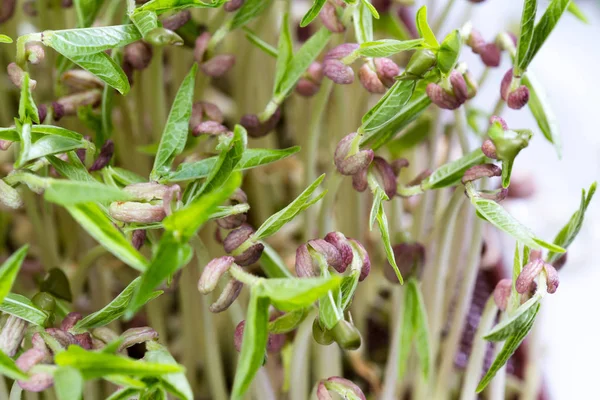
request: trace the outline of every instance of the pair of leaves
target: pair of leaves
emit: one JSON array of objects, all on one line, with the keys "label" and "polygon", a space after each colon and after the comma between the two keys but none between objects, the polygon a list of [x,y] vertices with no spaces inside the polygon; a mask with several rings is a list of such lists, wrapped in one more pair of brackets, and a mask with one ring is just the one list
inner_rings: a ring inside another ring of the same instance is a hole
[{"label": "pair of leaves", "polygon": [[405,374],[409,357],[412,349],[413,341],[420,361],[421,370],[424,378],[428,379],[431,362],[431,353],[429,341],[429,334],[424,303],[418,282],[415,278],[410,278],[405,287],[404,301],[402,314],[401,327],[399,330],[398,362],[398,378],[401,379]]},{"label": "pair of leaves", "polygon": [[152,11],[159,15],[168,12],[180,11],[189,8],[215,8],[219,7],[227,1],[225,0],[152,0],[135,9],[134,13],[137,13],[145,11]]},{"label": "pair of leaves", "polygon": [[197,63],[192,68],[181,84],[172,105],[161,139],[150,176],[151,180],[158,180],[163,176],[169,173],[174,159],[178,155],[183,151],[188,137],[189,121],[191,117],[194,87],[197,70]]},{"label": "pair of leaves", "polygon": [[398,53],[422,48],[424,43],[423,39],[400,40],[390,39],[383,39],[381,40],[364,42],[354,51],[343,60],[346,62],[352,62],[360,57],[389,57]]},{"label": "pair of leaves", "polygon": [[570,0],[552,0],[538,23],[534,27],[537,8],[537,0],[525,0],[524,5],[521,22],[521,34],[519,38],[515,63],[515,72],[516,76],[522,75],[529,65],[548,37],[571,2]]},{"label": "pair of leaves", "polygon": [[[240,171],[266,165],[288,157],[298,152],[301,147],[295,146],[285,149],[246,149],[243,153],[241,158],[234,169]],[[218,156],[214,156],[198,161],[190,163],[184,163],[180,164],[177,170],[166,175],[160,182],[177,182],[189,180],[196,180],[202,178],[207,177],[218,161]]]}]

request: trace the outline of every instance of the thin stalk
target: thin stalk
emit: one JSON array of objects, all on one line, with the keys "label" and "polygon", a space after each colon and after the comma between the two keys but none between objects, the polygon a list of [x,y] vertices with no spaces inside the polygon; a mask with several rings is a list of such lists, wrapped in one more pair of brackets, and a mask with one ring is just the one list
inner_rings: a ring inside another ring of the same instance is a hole
[{"label": "thin stalk", "polygon": [[495,105],[491,114],[493,116],[499,116],[502,114],[506,104],[506,102],[500,97],[497,101]]},{"label": "thin stalk", "polygon": [[465,119],[465,114],[464,116],[465,111],[464,106],[454,111],[455,121],[455,127],[457,135],[461,148],[463,154],[469,154],[470,148],[467,129]]},{"label": "thin stalk", "polygon": [[197,300],[193,293],[196,292],[195,283],[198,279],[194,275],[192,268],[183,268],[179,282],[178,291],[182,321],[187,321],[183,324],[181,334],[184,345],[184,350],[182,356],[182,363],[185,368],[188,381],[192,386],[193,393],[196,393],[198,388],[196,377],[196,362],[198,355],[196,352],[197,346],[195,346],[195,333],[193,321],[195,317],[194,308]]},{"label": "thin stalk", "polygon": [[433,24],[432,29],[437,35],[442,27],[455,3],[455,0],[447,0],[446,4],[438,18],[437,18]]},{"label": "thin stalk", "polygon": [[380,398],[382,400],[393,400],[397,398],[396,395],[399,381],[398,376],[398,362],[399,340],[400,331],[402,328],[402,305],[404,297],[404,288],[400,286],[394,288],[392,295],[393,317],[391,323],[392,327],[392,334],[384,377],[384,383]]},{"label": "thin stalk", "polygon": [[162,47],[155,46],[153,50],[154,51],[153,60],[150,67],[150,76],[149,80],[152,84],[151,89],[151,95],[149,98],[151,104],[150,108],[153,127],[153,139],[157,142],[159,141],[162,133],[162,130],[167,119],[167,113],[168,107],[166,103],[166,95],[164,82],[165,74],[163,55],[164,55],[164,48]]},{"label": "thin stalk", "polygon": [[318,234],[320,237],[333,230],[334,221],[334,217],[331,213],[333,209],[333,205],[343,178],[343,176],[335,171],[331,171],[328,175],[326,185],[327,194],[323,200],[319,211],[318,222]]},{"label": "thin stalk", "polygon": [[522,400],[533,400],[537,399],[540,391],[542,372],[540,368],[539,358],[540,352],[540,334],[539,325],[535,324],[528,337],[527,346],[527,362],[524,375],[524,386],[519,399]]},{"label": "thin stalk", "polygon": [[1,377],[0,378],[0,398],[8,399],[9,395],[9,393],[5,378],[3,376]]},{"label": "thin stalk", "polygon": [[[499,369],[495,376],[490,383],[488,387],[488,400],[505,400],[506,380],[506,365],[505,365]],[[504,342],[496,342],[494,348],[494,360],[498,354],[501,350],[504,345]]]},{"label": "thin stalk", "polygon": [[19,384],[15,381],[12,386],[9,397],[9,400],[21,400],[22,388],[18,385]]},{"label": "thin stalk", "polygon": [[290,380],[289,400],[305,400],[309,398],[309,374],[308,363],[310,355],[309,347],[311,342],[312,334],[312,327],[313,321],[317,313],[313,310],[301,324],[298,329],[294,340],[292,360],[290,367],[291,371],[290,376],[294,378]]},{"label": "thin stalk", "polygon": [[481,246],[482,238],[483,220],[476,217],[473,223],[471,241],[469,247],[469,251],[466,261],[466,269],[461,281],[462,283],[457,298],[457,302],[454,308],[452,321],[450,325],[450,331],[446,339],[444,348],[440,357],[440,365],[437,381],[436,394],[433,399],[446,399],[448,395],[448,391],[456,353],[457,353],[465,321],[471,301],[479,267],[479,263],[481,256]]},{"label": "thin stalk", "polygon": [[465,377],[461,391],[460,400],[476,400],[478,397],[476,390],[483,369],[485,356],[489,342],[483,339],[484,334],[488,332],[494,324],[498,310],[492,295],[485,304],[485,306],[478,326],[474,336],[474,340],[466,370],[464,375]]}]

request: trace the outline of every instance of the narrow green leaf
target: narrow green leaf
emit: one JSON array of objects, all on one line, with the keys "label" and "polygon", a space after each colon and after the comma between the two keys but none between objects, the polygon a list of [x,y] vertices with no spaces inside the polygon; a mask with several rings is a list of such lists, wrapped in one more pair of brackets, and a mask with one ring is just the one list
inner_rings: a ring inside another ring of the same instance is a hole
[{"label": "narrow green leaf", "polygon": [[281,26],[281,31],[279,36],[275,74],[274,94],[278,93],[281,84],[285,76],[289,64],[293,57],[293,47],[289,23],[289,17],[286,12],[283,16]]},{"label": "narrow green leaf", "polygon": [[515,219],[500,205],[494,201],[473,196],[470,201],[475,207],[479,214],[485,218],[489,222],[501,230],[507,233],[517,240],[533,249],[540,249],[540,246],[556,252],[564,253],[566,251],[559,246],[545,242],[537,238],[534,233]]},{"label": "narrow green leaf", "polygon": [[29,122],[40,123],[39,118],[37,106],[36,106],[34,101],[30,84],[31,79],[29,73],[25,72],[23,76],[20,99],[19,104],[19,119],[22,124],[24,124],[29,121]]},{"label": "narrow green leaf", "polygon": [[181,11],[181,10],[189,8],[218,8],[228,0],[152,0],[135,9],[135,13],[146,11],[153,11],[160,15],[161,14],[167,12]]},{"label": "narrow green leaf", "polygon": [[268,327],[269,333],[278,334],[283,334],[288,333],[296,329],[299,325],[305,318],[307,316],[310,309],[311,308],[307,307],[288,312],[277,318],[269,322]]},{"label": "narrow green leaf", "polygon": [[271,215],[259,228],[252,236],[252,241],[258,241],[275,233],[284,225],[296,217],[301,212],[322,198],[327,193],[325,191],[321,193],[311,200],[309,200],[311,196],[316,190],[325,177],[325,173],[318,178],[293,201],[286,207],[275,214]]},{"label": "narrow green leaf", "polygon": [[[373,42],[373,20],[372,22],[373,15],[370,10],[371,4],[367,1],[362,1],[356,5],[353,14],[353,20],[356,38],[358,43],[362,45],[366,42]],[[375,17],[378,18],[379,16]]]},{"label": "narrow green leaf", "polygon": [[256,373],[262,365],[264,360],[267,344],[269,315],[268,311],[269,307],[269,300],[252,291],[250,297],[246,316],[245,325],[242,341],[241,351],[232,389],[231,400],[237,400],[241,399],[248,389]]},{"label": "narrow green leaf", "polygon": [[484,337],[485,340],[497,342],[505,340],[517,333],[530,322],[531,318],[535,318],[542,295],[537,292],[534,296],[521,305],[515,310],[505,319],[492,328]]},{"label": "narrow green leaf", "polygon": [[97,182],[84,182],[52,179],[49,186],[45,191],[44,198],[48,201],[65,206],[75,205],[81,203],[97,202],[102,203],[116,201],[125,201],[131,199],[131,195],[117,188]]},{"label": "narrow green leaf", "polygon": [[236,13],[233,18],[231,22],[230,29],[233,30],[245,25],[253,19],[264,12],[270,5],[272,0],[246,0],[240,9]]},{"label": "narrow green leaf", "polygon": [[539,310],[540,305],[536,304],[535,311],[528,322],[517,332],[514,335],[507,339],[502,349],[493,362],[489,369],[481,380],[476,390],[477,393],[482,392],[499,370],[508,360],[517,349],[528,333],[531,329],[535,320],[535,316]]},{"label": "narrow green leaf", "polygon": [[[342,298],[341,291],[338,287],[327,292],[319,299],[318,306],[318,317],[320,322],[325,329],[330,330],[334,328],[344,317],[344,311],[342,308]],[[322,277],[327,278],[331,277],[325,258],[321,255],[319,255]]]},{"label": "narrow green leaf", "polygon": [[349,275],[343,277],[340,289],[342,297],[341,302],[341,309],[346,310],[348,309],[353,299],[356,290],[358,286],[360,274],[360,270],[355,270]]},{"label": "narrow green leaf", "polygon": [[393,268],[396,275],[401,285],[404,282],[396,262],[391,242],[387,218],[384,209],[383,204],[380,204],[379,209],[377,212],[376,217],[378,224],[386,255],[388,261]]},{"label": "narrow green leaf", "polygon": [[176,95],[163,132],[151,174],[151,179],[156,180],[169,172],[174,158],[183,151],[187,140],[189,120],[191,116],[195,78],[197,71],[197,64],[194,65],[188,74],[184,79]]},{"label": "narrow green leaf", "polygon": [[7,128],[0,128],[0,139],[2,140],[13,141],[20,141],[20,137],[17,129],[13,127],[9,127]]},{"label": "narrow green leaf", "polygon": [[362,117],[362,125],[358,130],[367,134],[376,130],[380,130],[387,125],[396,117],[398,113],[409,101],[415,89],[415,81],[397,81],[385,94],[373,108]]},{"label": "narrow green leaf", "polygon": [[51,47],[64,56],[71,59],[103,52],[107,50],[124,46],[142,38],[137,28],[133,25],[119,25],[113,26],[72,29],[53,31],[45,31],[42,37],[42,41],[44,45]]},{"label": "narrow green leaf", "polygon": [[279,278],[262,280],[258,292],[261,296],[268,297],[273,306],[282,311],[293,311],[310,306],[329,291],[339,288],[343,278],[337,276],[330,277],[302,278]]},{"label": "narrow green leaf", "polygon": [[314,0],[313,4],[306,14],[303,17],[300,23],[300,27],[305,27],[311,23],[319,14],[321,10],[327,1],[328,0]]},{"label": "narrow green leaf", "polygon": [[518,40],[516,56],[515,57],[514,64],[519,72],[526,70],[522,66],[525,61],[533,39],[535,21],[537,10],[537,0],[524,0],[523,10],[522,12],[520,30],[520,35]]},{"label": "narrow green leaf", "polygon": [[72,367],[60,367],[53,373],[54,381],[54,387],[58,400],[78,400],[82,398],[84,383],[83,377],[79,371]]},{"label": "narrow green leaf", "polygon": [[245,27],[243,28],[246,37],[249,41],[260,49],[267,54],[275,58],[279,57],[278,56],[278,52],[276,48],[272,46],[268,43],[263,40],[251,30]]},{"label": "narrow green leaf", "polygon": [[82,333],[87,330],[108,325],[111,322],[120,318],[124,313],[135,291],[139,285],[141,278],[139,277],[134,280],[115,298],[108,304],[100,310],[89,315],[77,322],[70,332],[78,333]]},{"label": "narrow green leaf", "polygon": [[576,1],[571,1],[566,10],[582,22],[586,24],[589,24],[589,20],[587,17],[575,2]]},{"label": "narrow green leaf", "polygon": [[131,14],[130,18],[133,23],[137,28],[144,39],[152,30],[153,30],[159,27],[157,14],[152,11],[142,11]]},{"label": "narrow green leaf", "polygon": [[130,86],[127,77],[121,67],[107,54],[103,52],[98,53],[79,55],[75,54],[67,56],[69,60],[92,73],[108,85],[114,88],[124,95],[128,93],[130,89]]},{"label": "narrow green leaf", "polygon": [[418,306],[414,295],[413,282],[414,278],[410,278],[404,290],[404,301],[398,323],[400,324],[398,343],[398,355],[397,359],[398,371],[398,378],[401,379],[405,376],[409,358],[411,353],[413,340],[415,333],[414,324],[416,309]]},{"label": "narrow green leaf", "polygon": [[423,6],[417,11],[416,18],[416,23],[419,34],[425,41],[426,45],[436,50],[440,46],[434,34],[427,21],[427,6]]},{"label": "narrow green leaf", "polygon": [[5,298],[9,293],[28,251],[28,245],[24,245],[11,255],[0,267],[0,303],[2,303]]},{"label": "narrow green leaf", "polygon": [[105,167],[114,180],[126,186],[131,184],[138,183],[142,183],[147,181],[146,179],[139,175],[131,171],[118,167],[108,166]]},{"label": "narrow green leaf", "polygon": [[17,379],[24,380],[28,380],[28,375],[19,369],[16,364],[14,360],[9,357],[3,352],[0,349],[0,374],[10,379],[17,380]]},{"label": "narrow green leaf", "polygon": [[437,67],[445,74],[449,74],[454,68],[459,59],[462,42],[459,30],[454,30],[445,37],[437,53]]},{"label": "narrow green leaf", "polygon": [[135,396],[141,393],[141,390],[136,388],[123,388],[125,389],[120,389],[114,392],[105,400],[128,400],[133,398],[137,398]]},{"label": "narrow green leaf", "polygon": [[415,308],[413,314],[412,312],[416,352],[419,358],[420,363],[423,376],[426,380],[428,378],[432,359],[431,351],[429,341],[429,333],[425,304],[418,283],[415,279],[411,279],[407,288],[412,294],[410,294],[414,297],[413,304]]},{"label": "narrow green leaf", "polygon": [[75,345],[70,345],[67,350],[60,353],[55,356],[55,363],[59,366],[67,366],[75,368],[80,371],[85,379],[92,379],[101,378],[106,375],[120,374],[145,377],[149,377],[154,376],[158,377],[164,374],[181,372],[182,368],[177,365],[146,362],[132,359],[118,355],[99,352],[87,351],[80,347]]},{"label": "narrow green leaf", "polygon": [[47,156],[67,152],[73,150],[87,147],[88,145],[84,139],[71,139],[71,138],[53,135],[46,135],[34,142],[27,153],[22,159],[23,163]]},{"label": "narrow green leaf", "polygon": [[376,8],[372,3],[371,5],[371,0],[361,0],[361,3],[365,6],[366,6],[368,11],[369,11],[373,18],[378,19],[380,18],[380,16]]},{"label": "narrow green leaf", "polygon": [[424,190],[438,189],[458,184],[462,178],[466,170],[475,165],[481,164],[485,161],[486,157],[483,153],[480,148],[475,150],[454,161],[445,164],[439,167],[428,177],[422,181],[421,186]]},{"label": "narrow green leaf", "polygon": [[3,34],[0,34],[0,43],[13,43],[13,39],[8,36]]},{"label": "narrow green leaf", "polygon": [[90,27],[93,23],[105,0],[74,0],[73,4],[75,8],[79,27],[82,28]]},{"label": "narrow green leaf", "polygon": [[389,57],[395,54],[402,52],[421,48],[424,42],[422,39],[403,40],[405,41],[390,39],[382,39],[382,40],[363,42],[356,51],[356,56],[369,57]]},{"label": "narrow green leaf", "polygon": [[113,224],[106,214],[102,211],[98,205],[91,203],[83,203],[66,207],[73,218],[95,239],[110,252],[128,265],[140,271],[144,271],[147,267],[147,261],[131,244]]},{"label": "narrow green leaf", "polygon": [[[246,149],[242,155],[241,159],[236,166],[235,171],[241,171],[269,164],[286,158],[298,152],[301,147],[296,146],[285,149]],[[207,177],[218,160],[217,156],[190,163],[184,163],[180,164],[177,170],[165,176],[162,180],[164,182],[176,182],[190,180],[195,180]]]},{"label": "narrow green leaf", "polygon": [[68,154],[69,162],[64,161],[54,156],[45,157],[55,169],[63,176],[73,181],[89,182],[93,183],[97,182],[90,174],[74,152],[69,152]]},{"label": "narrow green leaf", "polygon": [[[183,372],[161,375],[160,380],[162,385],[167,391],[175,396],[179,399],[186,400],[193,400],[194,396],[191,388]],[[177,362],[165,347],[155,342],[147,342],[147,350],[144,356],[144,359],[149,362],[177,366]]]},{"label": "narrow green leaf", "polygon": [[0,305],[0,311],[10,314],[38,326],[44,326],[48,317],[48,315],[33,304],[27,297],[12,293],[8,293]]},{"label": "narrow green leaf", "polygon": [[283,98],[288,95],[302,75],[323,50],[326,46],[332,34],[326,28],[321,28],[305,42],[302,46],[289,62],[284,75],[281,79],[281,83],[277,88],[275,95],[276,97]]},{"label": "narrow green leaf", "polygon": [[[573,242],[580,230],[584,220],[585,213],[589,204],[595,193],[598,184],[595,181],[589,188],[587,193],[583,190],[579,209],[572,215],[569,221],[556,236],[553,242],[555,245],[566,249]],[[548,255],[547,262],[552,264],[560,257],[559,253],[551,251]]]},{"label": "narrow green leaf", "polygon": [[528,87],[530,96],[527,104],[544,136],[549,142],[553,144],[560,159],[562,148],[560,135],[555,115],[548,102],[543,87],[535,77],[534,77],[529,70],[526,75],[522,77],[522,83]]}]

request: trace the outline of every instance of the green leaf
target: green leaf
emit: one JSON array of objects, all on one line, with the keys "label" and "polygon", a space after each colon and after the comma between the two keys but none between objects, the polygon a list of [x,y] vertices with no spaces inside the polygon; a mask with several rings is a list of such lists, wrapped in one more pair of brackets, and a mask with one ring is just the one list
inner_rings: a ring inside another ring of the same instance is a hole
[{"label": "green leaf", "polygon": [[[165,374],[160,377],[161,384],[167,391],[182,400],[194,400],[194,395],[183,371],[177,373]],[[144,359],[149,362],[170,365],[178,365],[176,361],[165,347],[155,342],[147,342],[147,350],[144,356]]]},{"label": "green leaf", "polygon": [[13,127],[9,127],[7,128],[0,128],[0,138],[1,140],[16,141],[20,141],[20,137],[17,129]]},{"label": "green leaf", "polygon": [[146,179],[135,173],[131,171],[119,167],[107,166],[106,169],[113,179],[126,186],[136,183],[142,183],[147,181]]},{"label": "green leaf", "polygon": [[86,141],[82,139],[73,139],[65,137],[53,135],[47,135],[42,137],[33,143],[32,144],[29,150],[22,159],[23,162],[26,162],[54,154],[64,153],[73,150],[87,147]]},{"label": "green leaf", "polygon": [[141,280],[141,276],[134,280],[115,298],[108,304],[100,310],[89,315],[77,322],[73,328],[70,331],[74,333],[82,333],[89,329],[105,326],[118,319],[123,315],[131,299]]},{"label": "green leaf", "polygon": [[409,358],[411,354],[413,339],[415,334],[414,325],[415,315],[417,306],[413,288],[414,282],[413,284],[414,278],[410,278],[407,282],[406,288],[404,290],[404,302],[401,311],[401,315],[397,317],[402,319],[398,322],[400,325],[398,341],[398,355],[397,359],[398,367],[398,378],[401,379],[405,376]]},{"label": "green leaf", "polygon": [[413,304],[415,308],[412,314],[413,318],[413,325],[416,351],[419,358],[422,372],[424,378],[428,379],[432,358],[429,341],[429,334],[424,301],[416,279],[411,279],[406,291],[410,291],[414,299]]},{"label": "green leaf", "polygon": [[93,23],[105,0],[74,0],[73,3],[77,14],[78,26],[82,28],[90,27]]},{"label": "green leaf", "polygon": [[27,374],[20,370],[17,366],[14,360],[7,356],[4,352],[0,350],[0,374],[10,379],[18,380],[16,379],[25,380],[29,378]]},{"label": "green leaf", "polygon": [[188,126],[191,116],[195,78],[197,71],[197,64],[194,64],[187,76],[184,79],[177,93],[170,111],[161,139],[150,177],[152,180],[156,180],[169,172],[174,158],[183,151],[187,140],[188,132]]},{"label": "green leaf", "polygon": [[28,251],[28,245],[24,245],[11,255],[0,267],[0,303],[2,303],[5,298],[9,293]]},{"label": "green leaf", "polygon": [[[587,193],[583,190],[579,209],[572,215],[569,221],[556,236],[553,242],[555,245],[566,249],[573,242],[580,230],[584,220],[585,213],[589,204],[595,193],[598,184],[595,181],[590,187]],[[561,255],[557,252],[551,251],[548,255],[547,262],[551,264],[555,262]]]},{"label": "green leaf", "polygon": [[305,318],[308,314],[310,308],[307,307],[288,312],[277,318],[269,322],[268,327],[269,333],[278,334],[283,334],[288,333],[296,329],[298,326]]},{"label": "green leaf", "polygon": [[380,130],[387,125],[396,117],[398,113],[409,101],[415,89],[415,81],[396,81],[394,84],[385,94],[374,107],[365,114],[362,119],[362,124],[358,131],[368,134],[375,131]]},{"label": "green leaf", "polygon": [[193,254],[193,250],[187,243],[183,243],[176,239],[171,232],[165,232],[162,236],[151,262],[148,267],[143,273],[141,277],[141,282],[135,291],[132,299],[127,307],[126,318],[130,319],[138,309],[148,302],[156,297],[155,288],[189,262]]},{"label": "green leaf", "polygon": [[257,290],[259,295],[268,297],[273,306],[282,311],[293,311],[310,306],[329,291],[339,288],[343,278],[337,276],[329,277],[303,278],[279,278],[262,280]]},{"label": "green leaf", "polygon": [[263,242],[264,249],[262,253],[261,257],[259,261],[262,269],[268,278],[290,278],[294,276],[289,270],[284,262],[276,251],[267,243]]},{"label": "green leaf", "polygon": [[525,76],[522,77],[522,83],[528,87],[530,96],[527,104],[544,136],[549,142],[553,144],[560,159],[562,148],[560,135],[555,115],[548,101],[542,85],[539,82],[529,71]]},{"label": "green leaf", "polygon": [[[404,283],[402,276],[396,263],[395,257],[392,246],[389,231],[388,223],[383,204],[380,200],[378,206],[375,212],[375,216],[383,243],[388,262],[392,266],[400,284]],[[382,193],[387,200],[387,197],[383,191],[383,189],[377,185],[377,191]],[[378,195],[375,193],[376,199]],[[379,195],[380,197],[383,195]]]},{"label": "green leaf", "polygon": [[380,16],[375,6],[372,5],[370,1],[372,0],[361,0],[362,5],[366,6],[367,10],[369,11],[373,18],[378,19],[380,18]]},{"label": "green leaf", "polygon": [[84,182],[52,179],[49,186],[45,191],[44,198],[48,201],[65,206],[75,205],[81,203],[97,202],[102,203],[116,201],[125,201],[131,199],[131,195],[117,188],[97,182]]},{"label": "green leaf", "polygon": [[332,34],[326,28],[322,28],[307,40],[289,62],[284,75],[281,79],[281,83],[276,87],[275,96],[283,99],[293,89],[300,78],[306,71],[310,65],[318,56],[326,46]]},{"label": "green leaf", "polygon": [[211,215],[217,208],[217,206],[224,202],[241,184],[241,174],[235,172],[222,187],[209,193],[204,194],[184,208],[178,210],[163,220],[163,225],[167,231],[172,232],[175,236],[183,241],[189,240],[205,222],[209,219]]},{"label": "green leaf", "polygon": [[544,247],[552,251],[563,253],[566,251],[559,246],[548,243],[536,237],[534,233],[515,219],[499,204],[491,200],[473,196],[470,201],[475,207],[479,214],[485,218],[489,222],[501,230],[507,233],[517,240],[533,249],[540,249],[540,247]]},{"label": "green leaf", "polygon": [[382,40],[363,42],[355,52],[356,57],[389,57],[395,54],[406,51],[421,48],[424,42],[423,39],[403,40],[405,41],[390,39],[382,39]]},{"label": "green leaf", "polygon": [[24,124],[29,121],[30,122],[39,123],[39,117],[37,107],[33,99],[32,92],[30,85],[30,77],[29,73],[25,72],[23,76],[22,84],[21,89],[21,94],[19,104],[19,118],[21,123]]},{"label": "green leaf", "polygon": [[76,132],[61,127],[50,125],[36,125],[31,128],[32,133],[37,133],[45,135],[55,135],[67,138],[82,140],[83,136]]},{"label": "green leaf", "polygon": [[276,48],[272,46],[268,43],[263,40],[251,30],[245,27],[243,28],[246,37],[249,41],[260,49],[267,54],[273,57],[278,58],[278,52]]},{"label": "green leaf", "polygon": [[10,314],[38,326],[44,326],[48,317],[46,313],[33,304],[27,297],[12,293],[8,293],[0,305],[0,311]]},{"label": "green leaf", "polygon": [[78,55],[76,54],[66,56],[69,60],[83,68],[96,76],[108,85],[114,88],[124,95],[128,93],[130,89],[130,86],[127,77],[121,67],[107,54],[103,52],[98,53]]},{"label": "green leaf", "polygon": [[137,28],[133,25],[118,25],[114,26],[87,28],[73,29],[43,32],[42,43],[47,46],[51,47],[61,54],[70,59],[103,52],[107,50],[125,46],[142,38]]},{"label": "green leaf", "polygon": [[[342,308],[342,299],[341,290],[338,288],[329,291],[320,298],[318,304],[318,318],[323,327],[327,330],[333,329],[344,317],[344,311]],[[322,264],[321,271],[323,277],[328,278],[331,276],[326,262],[323,256],[319,255]]]},{"label": "green leaf", "polygon": [[245,25],[253,19],[264,12],[270,5],[272,0],[246,0],[240,9],[236,13],[233,18],[230,25],[230,29],[233,30]]},{"label": "green leaf", "polygon": [[3,34],[0,34],[0,43],[13,43],[13,39],[8,36]]},{"label": "green leaf", "polygon": [[454,68],[459,59],[462,42],[459,30],[454,30],[445,37],[437,53],[437,65],[441,72],[448,75]]},{"label": "green leaf", "polygon": [[310,200],[311,195],[315,192],[325,176],[325,173],[318,178],[308,187],[293,201],[286,207],[268,218],[251,237],[253,241],[257,242],[257,241],[272,235],[280,229],[284,225],[295,218],[300,213],[321,199],[326,194],[325,190]]},{"label": "green leaf", "polygon": [[571,1],[566,10],[582,22],[589,25],[589,21],[587,17],[579,7],[574,1]]},{"label": "green leaf", "polygon": [[305,27],[311,23],[319,14],[321,10],[327,1],[328,0],[314,0],[313,4],[306,14],[303,17],[300,23],[300,27]]},{"label": "green leaf", "polygon": [[73,181],[90,182],[94,183],[97,182],[90,174],[74,152],[69,152],[68,154],[69,162],[64,161],[54,156],[45,157],[55,169],[63,176]]},{"label": "green leaf", "polygon": [[565,11],[571,0],[552,0],[542,17],[535,27],[529,48],[526,54],[523,58],[519,57],[518,68],[521,71],[525,71],[554,28]]},{"label": "green leaf", "polygon": [[389,143],[387,147],[394,158],[399,158],[408,151],[421,143],[430,135],[432,127],[432,119],[430,115],[426,114],[419,118],[404,131],[403,135]]},{"label": "green leaf", "polygon": [[131,15],[130,18],[132,22],[137,28],[141,34],[144,38],[153,30],[159,27],[157,14],[152,11],[143,11],[139,12],[136,12]]},{"label": "green leaf", "polygon": [[288,13],[285,13],[282,18],[281,29],[278,42],[277,59],[276,64],[275,75],[274,94],[277,94],[280,86],[285,76],[289,64],[293,57],[293,45],[290,30]]},{"label": "green leaf", "polygon": [[53,373],[54,381],[54,387],[58,400],[78,400],[82,398],[84,383],[83,377],[79,371],[72,367],[60,367]]},{"label": "green leaf", "polygon": [[126,264],[140,271],[144,271],[147,267],[148,262],[131,244],[115,226],[98,205],[91,203],[83,203],[66,207],[73,218],[95,239],[110,252]]},{"label": "green leaf", "polygon": [[521,18],[520,33],[517,46],[517,50],[514,62],[515,66],[519,72],[526,70],[526,65],[523,67],[525,61],[533,39],[535,22],[537,10],[537,0],[524,0],[523,10]]},{"label": "green leaf", "polygon": [[353,299],[356,290],[358,286],[360,274],[360,270],[355,270],[349,275],[343,277],[342,282],[340,286],[340,291],[342,296],[341,303],[341,309],[346,310],[348,309]]},{"label": "green leaf", "polygon": [[439,167],[428,177],[422,181],[421,186],[424,190],[438,189],[458,184],[461,180],[466,170],[475,165],[481,164],[487,159],[480,148],[475,150],[454,161],[445,164]]},{"label": "green leaf", "polygon": [[110,375],[119,374],[146,377],[154,376],[158,377],[164,374],[181,372],[182,368],[176,365],[159,363],[153,363],[136,360],[117,355],[99,352],[87,351],[80,347],[75,345],[70,345],[67,350],[60,353],[55,356],[55,361],[56,365],[73,367],[80,371],[85,379],[92,379],[101,378],[106,375]]},{"label": "green leaf", "polygon": [[[364,42],[373,42],[373,20],[372,22],[373,15],[370,9],[373,6],[367,1],[361,1],[354,9],[353,16],[353,20],[356,38],[358,43],[362,45]],[[375,17],[378,18],[379,16]]]},{"label": "green leaf", "polygon": [[517,349],[528,333],[531,329],[535,320],[535,317],[541,305],[537,304],[532,315],[525,325],[523,325],[521,329],[509,338],[506,341],[502,349],[498,354],[489,369],[481,380],[476,390],[477,393],[482,392],[499,370],[508,360]]},{"label": "green leaf", "polygon": [[153,11],[160,15],[165,12],[178,11],[189,8],[216,8],[221,6],[227,0],[152,0],[135,9],[135,13],[146,11]]},{"label": "green leaf", "polygon": [[252,290],[250,297],[247,311],[240,355],[235,375],[231,397],[232,400],[237,400],[241,399],[249,387],[256,373],[262,365],[264,360],[267,344],[268,335],[269,305],[269,300]]},{"label": "green leaf", "polygon": [[417,11],[416,18],[416,25],[420,36],[425,40],[425,44],[429,47],[435,49],[439,48],[440,46],[434,34],[427,21],[427,6],[423,6]]},{"label": "green leaf", "polygon": [[491,329],[484,337],[485,340],[497,342],[505,340],[517,333],[533,319],[537,313],[542,295],[537,292],[534,296],[521,305],[503,320]]},{"label": "green leaf", "polygon": [[106,399],[109,400],[128,400],[132,398],[136,398],[135,396],[141,393],[141,390],[136,388],[125,388],[116,391]]},{"label": "green leaf", "polygon": [[[246,149],[242,155],[241,159],[236,166],[235,171],[241,171],[269,164],[286,158],[298,152],[301,147],[296,146],[285,149]],[[208,176],[210,172],[214,167],[218,160],[217,156],[190,163],[181,163],[176,171],[166,175],[160,182],[175,182],[200,179]]]}]

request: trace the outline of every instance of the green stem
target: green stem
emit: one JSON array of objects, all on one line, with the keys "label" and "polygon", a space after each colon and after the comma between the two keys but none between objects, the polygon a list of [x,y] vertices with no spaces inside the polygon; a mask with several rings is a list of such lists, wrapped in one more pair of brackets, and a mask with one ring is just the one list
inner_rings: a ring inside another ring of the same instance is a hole
[{"label": "green stem", "polygon": [[167,119],[167,112],[168,108],[166,102],[166,97],[164,81],[164,76],[165,74],[163,57],[164,53],[164,48],[162,47],[155,46],[153,50],[154,51],[153,60],[150,69],[150,77],[149,82],[151,82],[152,94],[148,100],[151,101],[151,117],[153,125],[153,139],[157,142],[160,140],[163,129]]},{"label": "green stem", "polygon": [[455,127],[460,145],[462,150],[463,154],[469,154],[470,148],[467,131],[465,117],[465,111],[464,107],[462,107],[454,111],[455,121]]},{"label": "green stem", "polygon": [[21,388],[16,381],[15,381],[12,386],[9,397],[9,400],[21,400],[22,389]]},{"label": "green stem", "polygon": [[454,5],[455,1],[456,0],[448,0],[444,8],[438,18],[437,18],[433,24],[432,29],[436,34],[439,34],[439,32],[441,28],[446,20],[450,12]]},{"label": "green stem", "polygon": [[392,298],[393,311],[391,324],[392,328],[391,342],[389,346],[387,362],[384,377],[384,383],[380,398],[382,400],[393,400],[397,398],[397,389],[401,381],[398,377],[398,354],[400,342],[399,338],[402,327],[403,311],[404,288],[400,286],[393,289]]},{"label": "green stem", "polygon": [[336,171],[331,171],[327,176],[326,187],[327,193],[322,202],[318,218],[318,234],[320,238],[333,230],[333,226],[334,218],[331,214],[340,185],[344,177]]},{"label": "green stem", "polygon": [[308,369],[310,353],[310,346],[312,334],[312,329],[313,321],[317,313],[313,310],[301,324],[298,329],[294,340],[292,360],[290,367],[291,370],[290,375],[292,378],[290,382],[289,400],[305,400],[309,398],[309,369]]}]

